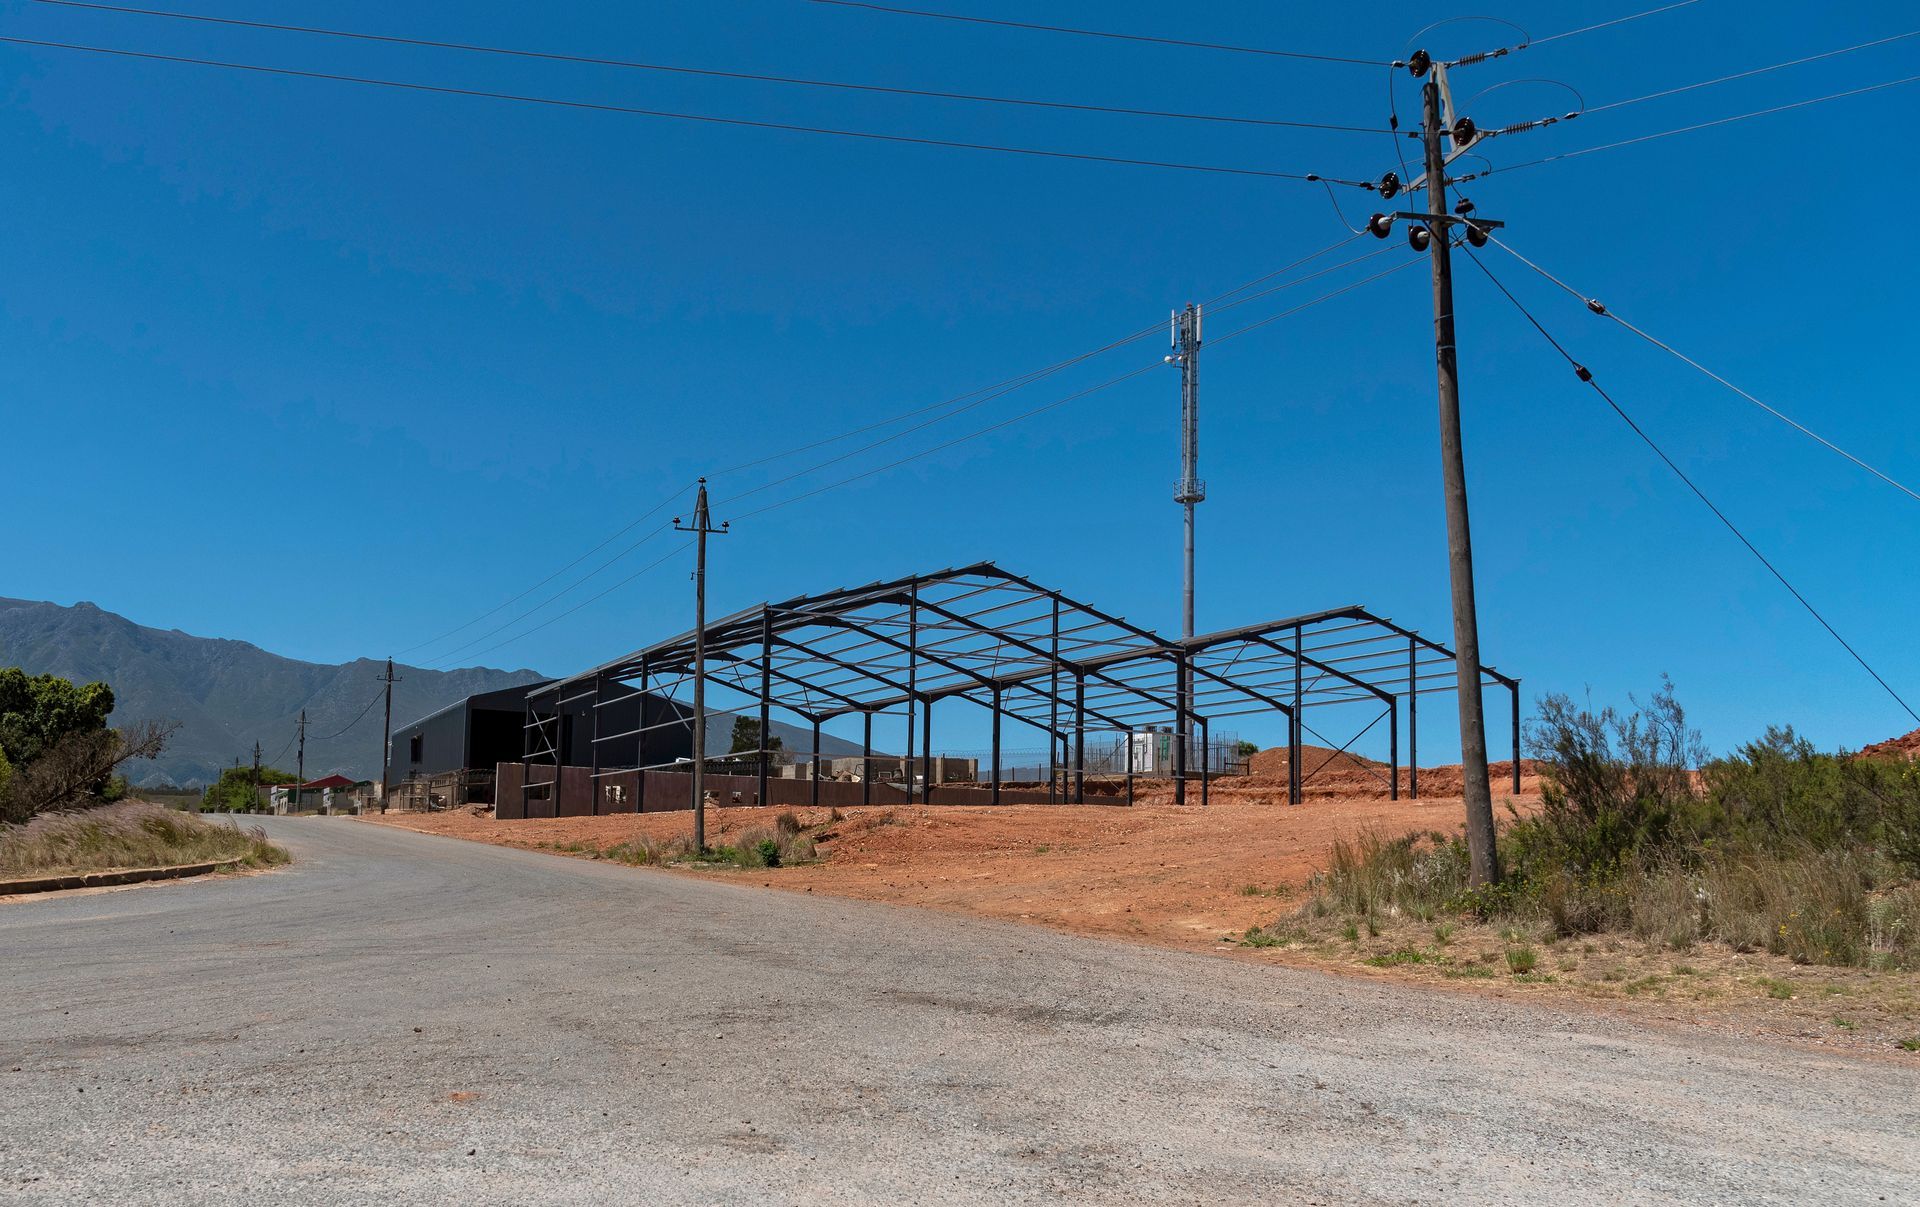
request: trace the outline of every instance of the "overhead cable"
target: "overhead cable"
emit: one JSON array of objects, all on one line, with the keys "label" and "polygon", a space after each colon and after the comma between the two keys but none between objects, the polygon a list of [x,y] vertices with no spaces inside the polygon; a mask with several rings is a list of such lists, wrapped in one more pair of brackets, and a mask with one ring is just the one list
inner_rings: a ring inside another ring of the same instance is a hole
[{"label": "overhead cable", "polygon": [[381,78],[287,68],[74,43],[4,36],[2,43],[290,77],[346,83],[424,93],[507,101],[527,104],[745,128],[801,133],[871,141],[997,153],[1030,157],[1168,169],[1222,175],[1318,182],[1318,175],[1253,168],[1125,157],[808,125],[637,107],[534,95],[434,85]]},{"label": "overhead cable", "polygon": [[1776,106],[1582,149],[1547,156],[1514,164],[1497,166],[1457,178],[1457,182],[1464,183],[1493,174],[1503,174],[1526,168],[1639,144],[1681,134],[1689,133],[1759,117],[1769,116],[1826,102],[1854,97],[1920,81],[1920,75],[1912,75],[1854,89]]},{"label": "overhead cable", "polygon": [[[977,405],[972,399],[990,400],[1049,377],[1065,369],[1163,330],[1163,324],[1156,322],[1097,347],[1028,372],[935,403],[905,411],[828,436],[719,469],[707,476],[715,479],[784,459],[934,412],[947,412],[938,418],[946,418]],[[406,648],[411,650],[433,645],[495,615],[558,578],[671,504],[679,496],[677,488],[648,510],[555,572],[486,612],[427,641]],[[665,528],[660,526],[566,587],[488,631],[437,656],[447,660],[546,608],[646,543]],[[1353,242],[1352,236],[1338,240],[1204,301],[1204,307],[1222,303],[1226,309],[1240,303],[1227,301]],[[846,459],[842,455],[768,485],[777,485]],[[891,438],[855,450],[855,454],[889,442]],[[1254,296],[1264,296],[1280,286],[1270,286]]]},{"label": "overhead cable", "polygon": [[[735,519],[743,519],[784,507],[946,450],[1063,406],[1163,367],[1163,361],[1157,360],[1081,390],[903,457],[808,491],[738,515]],[[1411,258],[1394,267],[1336,288],[1287,310],[1209,339],[1209,344],[1217,344],[1299,313],[1420,262]]]},{"label": "overhead cable", "polygon": [[810,0],[818,4],[965,23],[1088,37],[1283,58],[1374,66],[1386,66],[1386,60],[1350,57],[1307,52],[1078,28],[900,7],[854,0]]},{"label": "overhead cable", "polygon": [[78,0],[32,0],[45,5],[404,46],[708,78],[967,102],[1165,119],[1371,134],[1383,132],[1380,128],[1250,116],[1201,113],[1058,101],[818,79],[581,55],[227,17]]},{"label": "overhead cable", "polygon": [[1590,370],[1570,354],[1566,349],[1468,247],[1468,257],[1521,313],[1534,328],[1568,363],[1580,380],[1592,388],[1631,429],[1795,599],[1916,723],[1920,723],[1920,716],[1888,682],[1839,632],[1626,411],[1613,398],[1598,382]]},{"label": "overhead cable", "polygon": [[1676,95],[1704,88],[1827,59],[1920,36],[1920,29],[1892,35],[1842,48],[1751,69],[1711,79],[1667,89],[1627,99],[1604,103],[1587,109],[1585,113],[1592,114]]},{"label": "overhead cable", "polygon": [[1591,313],[1610,320],[1691,367],[1782,422],[1919,502],[1920,492],[1898,480],[1748,392],[1702,364],[1627,320],[1599,300],[1582,294],[1489,232],[1488,239],[1536,273],[1582,303]]}]

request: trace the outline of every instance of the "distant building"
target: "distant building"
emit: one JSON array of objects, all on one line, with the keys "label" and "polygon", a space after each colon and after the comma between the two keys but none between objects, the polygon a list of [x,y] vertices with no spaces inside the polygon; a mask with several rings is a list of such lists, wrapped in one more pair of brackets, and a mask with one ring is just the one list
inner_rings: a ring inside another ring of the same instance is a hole
[{"label": "distant building", "polygon": [[[390,753],[391,775],[396,786],[410,779],[426,779],[458,771],[491,772],[501,763],[522,761],[527,754],[528,696],[552,682],[547,680],[471,696],[394,730]],[[660,765],[691,756],[690,726],[671,723],[690,716],[689,710],[664,696],[611,687],[602,694],[597,720],[589,697],[561,706],[560,740],[561,762],[570,766],[633,766],[639,762],[639,734],[644,701],[647,764]],[[536,748],[542,761],[553,761],[545,748],[552,739],[551,702],[543,702],[540,710],[548,720]]]}]

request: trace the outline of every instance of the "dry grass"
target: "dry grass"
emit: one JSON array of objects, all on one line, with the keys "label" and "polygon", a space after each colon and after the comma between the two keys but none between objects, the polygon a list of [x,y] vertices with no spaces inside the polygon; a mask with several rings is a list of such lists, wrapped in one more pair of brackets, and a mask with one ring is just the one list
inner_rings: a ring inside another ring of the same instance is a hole
[{"label": "dry grass", "polygon": [[218,822],[146,802],[134,801],[79,811],[43,814],[23,824],[0,828],[0,877],[17,878],[96,871],[178,865],[238,859],[250,866],[269,866],[287,862],[287,852],[269,842],[260,828],[242,830],[229,822]]}]

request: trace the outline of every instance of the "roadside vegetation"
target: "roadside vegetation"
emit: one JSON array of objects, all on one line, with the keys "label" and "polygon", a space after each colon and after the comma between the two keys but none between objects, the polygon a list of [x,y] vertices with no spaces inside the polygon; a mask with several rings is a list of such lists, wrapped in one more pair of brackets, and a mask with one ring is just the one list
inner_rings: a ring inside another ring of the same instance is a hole
[{"label": "roadside vegetation", "polygon": [[1777,728],[1723,758],[1709,759],[1668,684],[1643,705],[1594,711],[1559,695],[1544,698],[1528,739],[1545,779],[1539,811],[1523,816],[1511,806],[1501,836],[1502,879],[1493,885],[1469,886],[1466,842],[1459,834],[1365,834],[1331,844],[1326,867],[1311,880],[1307,902],[1290,916],[1239,937],[1247,947],[1301,947],[1379,967],[1419,967],[1440,978],[1579,982],[1626,997],[1700,996],[1683,992],[1710,971],[1778,1000],[1873,991],[1897,1018],[1915,1018],[1914,977],[1896,977],[1883,993],[1867,984],[1876,976],[1920,971],[1920,762],[1821,753],[1789,729]]},{"label": "roadside vegetation", "polygon": [[704,854],[695,850],[691,837],[684,834],[658,840],[645,835],[604,847],[589,842],[538,845],[560,853],[609,860],[635,866],[663,866],[679,864],[694,866],[729,866],[741,868],[773,868],[808,863],[817,859],[817,842],[825,837],[824,830],[844,817],[836,808],[824,822],[807,827],[793,811],[779,813],[772,827],[757,826],[744,829],[719,845],[710,845]]},{"label": "roadside vegetation", "polygon": [[0,879],[238,860],[254,867],[286,862],[285,852],[269,843],[260,830],[243,831],[157,804],[126,799],[129,790],[120,769],[131,760],[156,758],[176,727],[158,721],[112,729],[106,724],[115,704],[112,689],[102,682],[78,685],[52,675],[29,676],[17,668],[0,668]]},{"label": "roadside vegetation", "polygon": [[0,880],[94,871],[169,866],[236,860],[249,867],[273,866],[288,861],[285,851],[269,842],[259,828],[242,830],[229,822],[218,822],[149,802],[125,801],[78,811],[44,813],[21,825],[0,827]]},{"label": "roadside vegetation", "polygon": [[102,682],[79,685],[51,675],[29,676],[18,668],[0,668],[0,825],[20,824],[44,812],[86,807],[125,798],[128,788],[120,770],[128,761],[158,757],[177,726],[151,721],[113,729],[105,723],[115,704],[112,689]]},{"label": "roadside vegetation", "polygon": [[267,806],[258,788],[288,785],[300,782],[295,774],[271,767],[262,767],[256,772],[251,766],[237,766],[223,770],[218,780],[202,793],[196,808],[203,812],[226,813],[266,812]]}]

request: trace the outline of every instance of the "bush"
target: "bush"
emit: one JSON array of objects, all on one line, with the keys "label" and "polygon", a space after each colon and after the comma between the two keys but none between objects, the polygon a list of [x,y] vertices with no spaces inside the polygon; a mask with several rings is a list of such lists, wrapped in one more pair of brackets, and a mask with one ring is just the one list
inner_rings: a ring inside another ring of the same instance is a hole
[{"label": "bush", "polygon": [[1667,681],[1648,702],[1623,713],[1577,708],[1564,695],[1544,698],[1528,739],[1545,772],[1542,810],[1508,824],[1502,839],[1506,875],[1498,884],[1468,886],[1464,841],[1439,834],[1392,838],[1370,832],[1335,844],[1302,917],[1373,917],[1404,913],[1425,921],[1434,909],[1548,925],[1557,936],[1627,931],[1650,943],[1681,949],[1702,941],[1721,941],[1739,950],[1763,950],[1801,962],[1897,969],[1920,968],[1920,808],[1920,764],[1904,760],[1865,760],[1816,752],[1790,729],[1776,728],[1696,774],[1690,769],[1706,757]]},{"label": "bush", "polygon": [[71,813],[43,813],[25,824],[0,827],[0,875],[15,877],[118,868],[149,867],[239,859],[260,867],[287,861],[286,853],[269,842],[261,829],[240,830],[230,823],[214,823],[198,816],[144,802],[127,802]]}]

